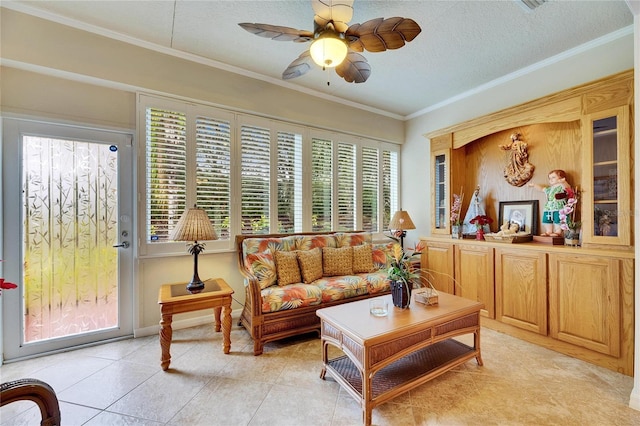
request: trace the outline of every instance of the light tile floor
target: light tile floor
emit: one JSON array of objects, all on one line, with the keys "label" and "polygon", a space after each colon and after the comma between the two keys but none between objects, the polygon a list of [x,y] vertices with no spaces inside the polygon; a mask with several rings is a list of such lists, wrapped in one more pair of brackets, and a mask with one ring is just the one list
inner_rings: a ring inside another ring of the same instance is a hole
[{"label": "light tile floor", "polygon": [[[327,380],[320,380],[321,360],[320,340],[313,335],[267,344],[263,355],[256,357],[252,354],[253,344],[246,331],[235,325],[232,331],[232,353],[222,354],[222,335],[212,331],[212,325],[173,331],[171,368],[165,372],[159,367],[160,349],[157,336],[125,340],[0,366],[0,377],[3,382],[28,377],[44,380],[54,388],[60,401],[63,425],[361,425],[361,412],[358,404],[327,374]],[[482,329],[482,347],[484,366],[480,367],[473,360],[373,410],[373,424],[380,425],[640,425],[640,413],[627,407],[633,384],[632,378],[536,346],[488,329]],[[0,425],[39,425],[40,414],[33,402],[21,401],[0,408]]]}]

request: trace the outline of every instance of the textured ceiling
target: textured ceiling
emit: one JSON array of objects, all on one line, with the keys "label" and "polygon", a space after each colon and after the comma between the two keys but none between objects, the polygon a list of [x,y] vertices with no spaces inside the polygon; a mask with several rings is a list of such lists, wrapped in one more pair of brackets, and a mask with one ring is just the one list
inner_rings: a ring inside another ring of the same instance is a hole
[{"label": "textured ceiling", "polygon": [[409,116],[477,87],[615,31],[633,24],[633,16],[624,0],[592,1],[569,1],[551,0],[533,11],[526,11],[514,0],[492,1],[419,1],[401,0],[389,1],[355,0],[352,24],[375,18],[400,16],[414,19],[423,29],[417,38],[400,49],[377,53],[363,52],[373,70],[368,80],[362,84],[346,83],[333,71],[316,67],[301,77],[283,82],[281,77],[283,70],[307,48],[308,44],[268,40],[246,32],[236,24],[243,22],[264,23],[313,31],[313,13],[310,2],[305,0],[249,1],[5,1],[3,6],[107,35],[103,29],[143,42],[195,55],[257,74],[286,86],[323,94],[339,101],[346,101],[401,117]]}]

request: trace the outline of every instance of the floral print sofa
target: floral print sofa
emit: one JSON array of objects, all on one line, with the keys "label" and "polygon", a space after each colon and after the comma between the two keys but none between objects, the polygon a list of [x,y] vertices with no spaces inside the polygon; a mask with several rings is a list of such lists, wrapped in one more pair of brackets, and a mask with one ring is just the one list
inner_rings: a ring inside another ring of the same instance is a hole
[{"label": "floral print sofa", "polygon": [[374,244],[370,233],[355,232],[349,233],[330,233],[269,234],[265,235],[236,235],[239,269],[243,276],[246,294],[245,304],[239,321],[250,333],[254,341],[254,355],[261,355],[265,343],[291,336],[320,330],[320,321],[316,314],[317,309],[389,293],[390,287],[387,277],[388,259],[395,242]]}]

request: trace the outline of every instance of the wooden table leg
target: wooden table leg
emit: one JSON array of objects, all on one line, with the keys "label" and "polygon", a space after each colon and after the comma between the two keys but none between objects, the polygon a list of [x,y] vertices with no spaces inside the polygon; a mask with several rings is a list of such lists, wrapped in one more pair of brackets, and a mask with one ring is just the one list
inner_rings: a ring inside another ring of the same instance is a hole
[{"label": "wooden table leg", "polygon": [[326,368],[328,361],[328,346],[327,342],[323,339],[321,339],[322,350],[322,354],[323,366],[320,374],[320,378],[324,381],[326,374]]},{"label": "wooden table leg", "polygon": [[[226,305],[222,308],[222,322],[223,344],[223,351],[226,355],[230,352],[231,342],[230,336],[231,328],[231,308],[230,304]],[[216,324],[219,324],[219,319],[218,319]],[[217,314],[219,318],[219,311]],[[215,308],[219,310],[221,308]]]},{"label": "wooden table leg", "polygon": [[214,307],[214,311],[215,331],[220,333],[221,329],[221,315],[222,307],[220,306],[216,306],[218,307]]},{"label": "wooden table leg", "polygon": [[363,410],[363,422],[365,426],[370,426],[372,421],[372,410],[370,404],[372,393],[372,378],[370,374],[365,371],[362,374],[362,386]]},{"label": "wooden table leg", "polygon": [[172,314],[163,314],[160,323],[160,334],[161,356],[161,365],[162,369],[166,371],[169,367],[170,361],[171,361],[170,348],[172,337]]},{"label": "wooden table leg", "polygon": [[483,366],[483,363],[481,355],[480,342],[480,330],[478,327],[478,329],[474,334],[474,346],[477,351],[476,361],[479,366]]}]

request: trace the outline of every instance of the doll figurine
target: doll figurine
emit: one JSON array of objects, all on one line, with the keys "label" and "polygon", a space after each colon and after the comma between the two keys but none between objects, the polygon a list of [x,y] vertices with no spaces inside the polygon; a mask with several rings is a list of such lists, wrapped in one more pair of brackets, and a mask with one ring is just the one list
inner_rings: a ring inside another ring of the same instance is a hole
[{"label": "doll figurine", "polygon": [[563,233],[561,227],[559,212],[566,204],[568,199],[573,197],[573,190],[566,180],[566,173],[562,170],[556,169],[548,173],[549,186],[530,183],[527,185],[545,193],[547,199],[543,207],[542,222],[542,236],[561,236]]}]

